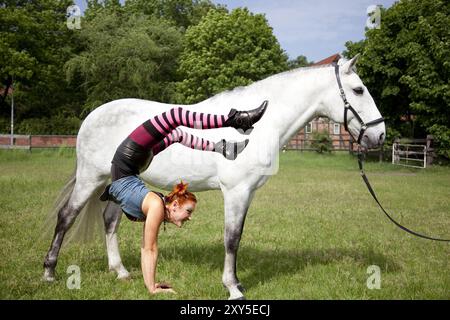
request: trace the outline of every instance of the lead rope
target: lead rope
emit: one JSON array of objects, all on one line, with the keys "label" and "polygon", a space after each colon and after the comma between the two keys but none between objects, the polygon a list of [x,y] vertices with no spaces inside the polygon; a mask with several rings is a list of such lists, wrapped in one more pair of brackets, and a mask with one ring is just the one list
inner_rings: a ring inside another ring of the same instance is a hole
[{"label": "lead rope", "polygon": [[450,239],[446,239],[436,238],[420,234],[405,227],[393,219],[386,211],[382,206],[377,197],[364,171],[363,167],[364,155],[361,150],[360,146],[358,146],[358,163],[361,175],[370,193],[383,212],[389,219],[391,221],[397,226],[401,229],[411,234],[425,239],[437,241],[449,242],[450,240]]}]

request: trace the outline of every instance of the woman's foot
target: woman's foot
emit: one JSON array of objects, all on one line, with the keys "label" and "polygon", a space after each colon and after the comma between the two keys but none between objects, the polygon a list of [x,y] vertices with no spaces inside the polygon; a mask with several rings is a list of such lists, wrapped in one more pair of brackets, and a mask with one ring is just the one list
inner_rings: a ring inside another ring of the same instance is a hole
[{"label": "woman's foot", "polygon": [[260,120],[267,108],[268,102],[266,99],[261,105],[261,106],[255,109],[247,111],[238,111],[235,109],[231,109],[230,114],[229,112],[228,118],[224,124],[224,126],[228,126],[237,129],[241,129],[245,132],[250,129],[253,129],[253,124]]},{"label": "woman's foot", "polygon": [[231,160],[235,160],[240,153],[244,150],[247,145],[249,141],[247,138],[245,141],[235,142],[227,142],[226,140],[222,139],[222,140],[216,143],[215,142],[214,150],[212,151],[222,154],[226,159]]}]

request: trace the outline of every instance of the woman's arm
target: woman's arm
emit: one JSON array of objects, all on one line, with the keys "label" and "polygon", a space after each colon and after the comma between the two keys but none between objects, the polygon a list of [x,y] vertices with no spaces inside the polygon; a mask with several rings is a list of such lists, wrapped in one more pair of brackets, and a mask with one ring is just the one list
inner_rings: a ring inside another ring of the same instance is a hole
[{"label": "woman's arm", "polygon": [[155,283],[158,252],[157,240],[160,226],[164,219],[164,206],[160,198],[154,194],[150,192],[144,200],[143,208],[147,211],[145,224],[144,225],[143,240],[141,248],[141,265],[144,281],[145,284],[150,293],[154,293],[170,291],[170,290],[161,288]]}]

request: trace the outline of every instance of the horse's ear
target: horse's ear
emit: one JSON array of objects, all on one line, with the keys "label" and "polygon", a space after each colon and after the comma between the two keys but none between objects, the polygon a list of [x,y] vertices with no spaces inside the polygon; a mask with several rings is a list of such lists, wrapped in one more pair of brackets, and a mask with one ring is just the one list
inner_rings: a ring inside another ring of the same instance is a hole
[{"label": "horse's ear", "polygon": [[349,61],[344,64],[343,69],[346,74],[350,74],[355,71],[353,69],[360,55],[359,53],[356,55]]}]

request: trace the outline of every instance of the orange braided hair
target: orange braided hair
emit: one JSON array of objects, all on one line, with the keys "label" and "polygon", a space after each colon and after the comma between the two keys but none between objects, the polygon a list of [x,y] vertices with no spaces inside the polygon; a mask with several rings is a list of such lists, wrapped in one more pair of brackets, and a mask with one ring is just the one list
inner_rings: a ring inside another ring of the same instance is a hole
[{"label": "orange braided hair", "polygon": [[197,200],[195,195],[187,190],[187,188],[189,184],[185,182],[184,184],[182,180],[178,184],[174,185],[172,192],[166,196],[165,195],[166,203],[171,203],[177,199],[180,205],[189,200],[197,203]]}]

